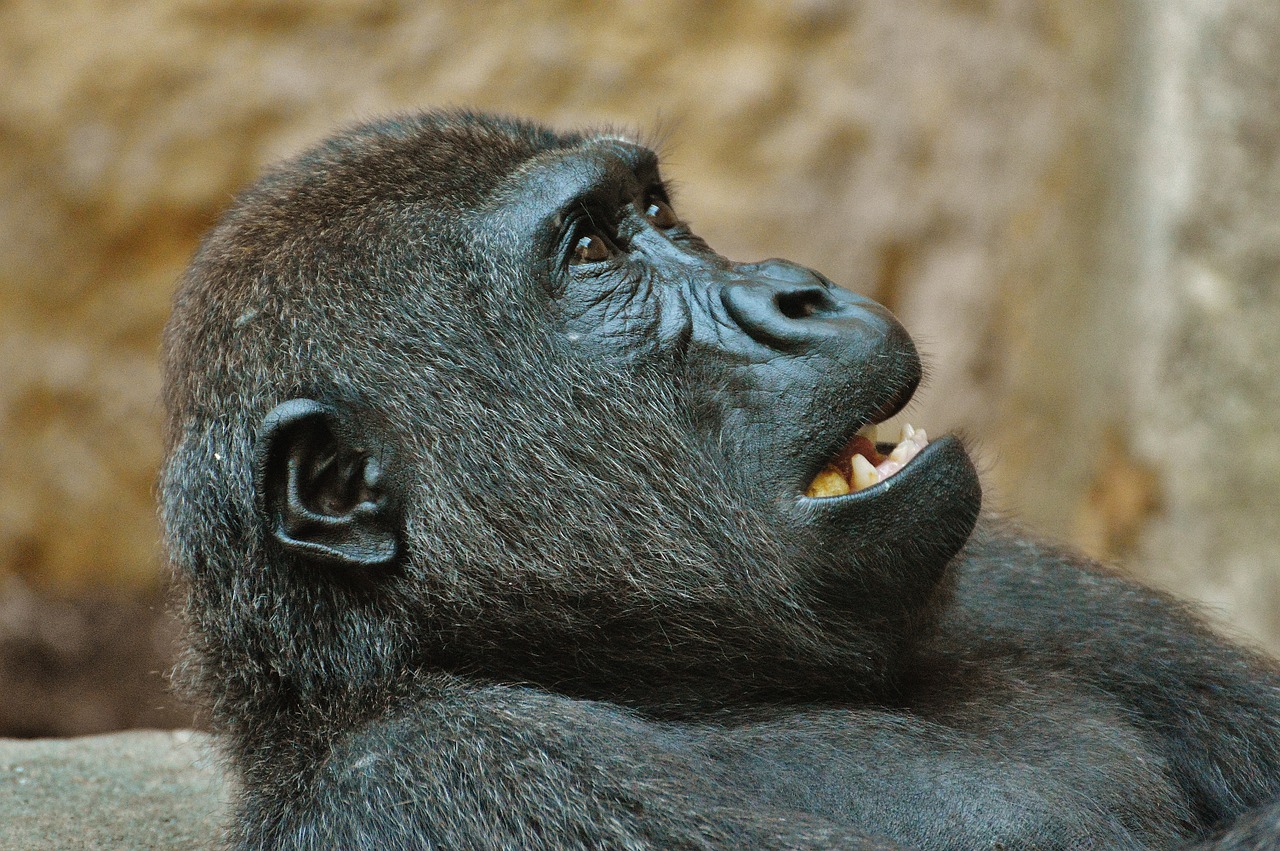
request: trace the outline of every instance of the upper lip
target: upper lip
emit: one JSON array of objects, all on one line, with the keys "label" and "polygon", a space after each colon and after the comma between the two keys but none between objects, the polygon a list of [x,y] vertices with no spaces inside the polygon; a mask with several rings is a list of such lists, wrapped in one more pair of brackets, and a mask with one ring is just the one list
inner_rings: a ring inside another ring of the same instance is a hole
[{"label": "upper lip", "polygon": [[917,374],[895,390],[872,415],[863,420],[854,430],[870,424],[878,424],[892,417],[904,409],[910,401],[919,385],[920,378]]},{"label": "upper lip", "polygon": [[861,429],[869,425],[879,424],[901,412],[911,400],[919,384],[920,379],[918,374],[909,378],[903,383],[888,389],[884,396],[874,407],[868,406],[871,413],[857,417],[851,421],[849,426],[839,434],[829,443],[824,443],[821,454],[816,453],[806,468],[804,481],[799,484],[802,493],[818,473],[829,465],[848,445]]}]

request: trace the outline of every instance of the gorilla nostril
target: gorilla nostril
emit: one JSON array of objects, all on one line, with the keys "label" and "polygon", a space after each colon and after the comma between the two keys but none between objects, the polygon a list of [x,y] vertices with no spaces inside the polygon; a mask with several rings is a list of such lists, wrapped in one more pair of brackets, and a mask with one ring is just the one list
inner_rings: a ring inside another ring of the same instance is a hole
[{"label": "gorilla nostril", "polygon": [[776,306],[780,312],[789,319],[804,319],[831,309],[831,301],[825,290],[814,288],[806,288],[776,294],[774,301]]},{"label": "gorilla nostril", "polygon": [[882,308],[843,290],[831,289],[811,283],[779,282],[775,279],[761,278],[737,282],[720,290],[720,297],[729,321],[754,341],[777,351],[793,352],[806,350],[822,341],[842,339],[847,343],[884,338],[896,323],[882,314]]}]

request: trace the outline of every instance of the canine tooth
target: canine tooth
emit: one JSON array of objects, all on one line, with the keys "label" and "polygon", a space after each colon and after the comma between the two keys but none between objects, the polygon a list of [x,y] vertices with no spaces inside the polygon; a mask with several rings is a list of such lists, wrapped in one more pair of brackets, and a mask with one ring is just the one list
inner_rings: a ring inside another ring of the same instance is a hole
[{"label": "canine tooth", "polygon": [[875,468],[863,455],[854,455],[852,459],[852,468],[853,490],[857,491],[876,485],[880,480]]},{"label": "canine tooth", "polygon": [[806,492],[807,497],[827,497],[840,496],[850,493],[850,485],[837,468],[827,467],[816,476]]}]

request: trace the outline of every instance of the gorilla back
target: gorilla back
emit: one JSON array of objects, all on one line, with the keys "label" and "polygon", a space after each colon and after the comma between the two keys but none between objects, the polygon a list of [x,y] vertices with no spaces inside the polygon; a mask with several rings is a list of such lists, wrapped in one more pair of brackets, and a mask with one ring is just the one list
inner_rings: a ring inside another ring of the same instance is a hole
[{"label": "gorilla back", "polygon": [[1279,679],[1273,664],[1217,640],[1175,602],[978,520],[980,494],[975,471],[958,439],[905,431],[897,443],[878,443],[871,429],[907,404],[921,377],[911,338],[883,308],[785,260],[736,264],[714,253],[675,212],[652,151],[612,133],[557,134],[528,123],[464,113],[430,113],[360,126],[275,169],[239,198],[203,243],[179,291],[165,338],[169,453],[160,488],[170,556],[185,590],[190,649],[176,677],[207,709],[244,781],[232,840],[245,848],[782,848],[1165,847],[1224,831],[1217,848],[1268,829],[1280,783]]}]

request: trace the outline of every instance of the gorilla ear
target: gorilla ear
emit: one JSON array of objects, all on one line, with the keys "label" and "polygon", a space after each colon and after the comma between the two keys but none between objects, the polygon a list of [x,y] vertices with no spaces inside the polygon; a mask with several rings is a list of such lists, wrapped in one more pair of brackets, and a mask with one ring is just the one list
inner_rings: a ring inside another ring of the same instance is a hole
[{"label": "gorilla ear", "polygon": [[292,399],[274,408],[264,419],[255,449],[255,487],[261,512],[273,537],[287,550],[304,558],[349,567],[367,568],[388,565],[400,555],[397,513],[383,489],[381,465],[375,455],[347,444],[335,434],[333,409],[310,399]]}]

